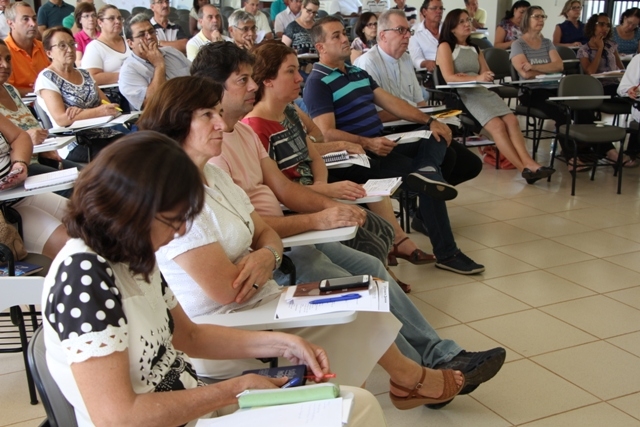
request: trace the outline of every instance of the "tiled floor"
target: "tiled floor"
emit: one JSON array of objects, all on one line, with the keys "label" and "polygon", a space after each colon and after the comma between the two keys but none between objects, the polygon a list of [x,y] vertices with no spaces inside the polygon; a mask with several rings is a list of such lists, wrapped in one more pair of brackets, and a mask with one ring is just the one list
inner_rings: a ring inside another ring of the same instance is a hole
[{"label": "tiled floor", "polygon": [[[569,196],[570,176],[562,165],[550,183],[526,184],[515,171],[497,171],[488,167],[473,181],[460,186],[460,195],[448,205],[458,245],[470,256],[488,267],[483,275],[462,276],[425,266],[414,266],[401,260],[395,271],[404,280],[414,285],[411,297],[443,337],[454,339],[468,350],[479,350],[501,345],[508,349],[507,361],[499,374],[472,394],[456,398],[452,404],[438,411],[421,408],[398,412],[388,399],[388,376],[377,367],[366,384],[378,397],[391,427],[401,427],[418,425],[492,427],[524,425],[534,427],[640,426],[640,169],[625,169],[622,195],[615,195],[615,180],[608,171],[599,171],[592,183],[586,174],[579,174],[576,197]],[[0,426],[37,426],[43,415],[42,406],[29,406],[21,358],[16,355],[0,355]],[[429,239],[415,232],[411,235],[425,251],[430,248]]]}]

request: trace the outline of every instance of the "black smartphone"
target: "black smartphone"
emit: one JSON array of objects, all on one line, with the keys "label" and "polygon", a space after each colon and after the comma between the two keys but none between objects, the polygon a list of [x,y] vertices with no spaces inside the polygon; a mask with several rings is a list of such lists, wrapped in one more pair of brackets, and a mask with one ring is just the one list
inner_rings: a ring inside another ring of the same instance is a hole
[{"label": "black smartphone", "polygon": [[356,275],[358,276],[353,276],[341,278],[327,279],[321,281],[319,287],[321,293],[324,292],[336,290],[365,287],[369,285],[371,279],[371,275]]}]

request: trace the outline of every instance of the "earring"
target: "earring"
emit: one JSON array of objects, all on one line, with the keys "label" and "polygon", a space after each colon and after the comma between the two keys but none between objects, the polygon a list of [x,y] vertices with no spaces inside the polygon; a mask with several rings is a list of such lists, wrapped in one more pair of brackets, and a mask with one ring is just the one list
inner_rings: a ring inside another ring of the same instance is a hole
[{"label": "earring", "polygon": [[174,234],[173,238],[176,239],[180,238],[182,236],[177,232],[175,233]]}]

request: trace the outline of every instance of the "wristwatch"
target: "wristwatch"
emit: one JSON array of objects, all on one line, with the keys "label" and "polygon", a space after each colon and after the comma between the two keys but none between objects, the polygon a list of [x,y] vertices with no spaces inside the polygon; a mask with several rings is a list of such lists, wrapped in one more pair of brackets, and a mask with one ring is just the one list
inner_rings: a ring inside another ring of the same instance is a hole
[{"label": "wristwatch", "polygon": [[433,116],[430,116],[427,122],[426,121],[426,125],[430,126],[434,120],[435,120]]},{"label": "wristwatch", "polygon": [[270,250],[274,256],[275,260],[275,265],[274,270],[278,269],[281,265],[282,263],[282,259],[280,255],[278,253],[273,247],[267,245],[262,248]]}]

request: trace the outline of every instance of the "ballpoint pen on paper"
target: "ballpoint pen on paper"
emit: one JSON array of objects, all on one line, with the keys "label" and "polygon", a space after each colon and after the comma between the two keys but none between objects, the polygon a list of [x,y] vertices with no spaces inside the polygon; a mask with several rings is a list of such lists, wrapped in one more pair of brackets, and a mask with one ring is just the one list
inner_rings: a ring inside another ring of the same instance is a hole
[{"label": "ballpoint pen on paper", "polygon": [[357,299],[361,298],[361,295],[357,294],[347,294],[339,297],[320,299],[313,300],[308,303],[313,304],[321,304],[335,302],[345,301]]},{"label": "ballpoint pen on paper", "polygon": [[296,386],[300,381],[300,378],[296,377],[297,378],[294,378],[289,381],[282,386],[281,387],[282,389]]},{"label": "ballpoint pen on paper", "polygon": [[317,377],[314,375],[307,375],[303,377],[306,379],[318,379],[322,378],[323,379],[336,378],[337,374],[333,373],[329,373],[331,374],[325,374],[321,377]]}]

